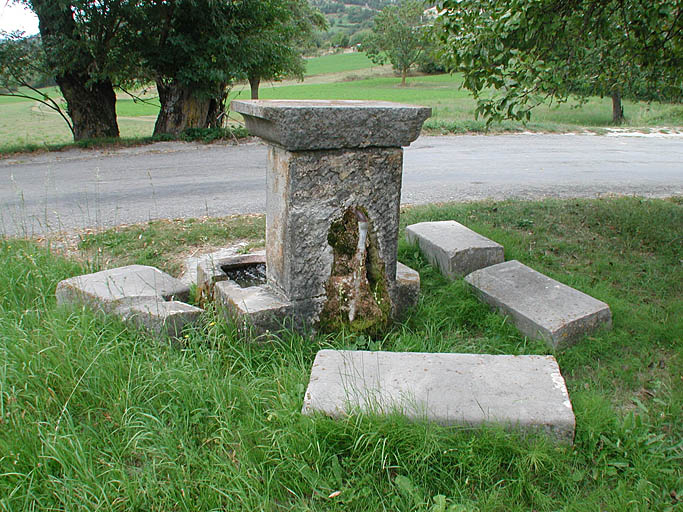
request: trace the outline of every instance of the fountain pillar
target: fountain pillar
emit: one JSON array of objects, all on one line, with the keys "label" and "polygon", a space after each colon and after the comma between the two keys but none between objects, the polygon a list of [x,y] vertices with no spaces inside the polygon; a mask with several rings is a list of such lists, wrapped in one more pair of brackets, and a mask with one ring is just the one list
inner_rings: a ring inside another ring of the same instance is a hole
[{"label": "fountain pillar", "polygon": [[236,289],[233,283],[221,284],[220,298],[238,316],[249,317],[254,324],[291,317],[295,319],[295,327],[308,324],[326,331],[348,325],[353,330],[379,333],[417,300],[419,280],[415,272],[397,263],[398,229],[404,147],[416,139],[424,121],[432,113],[429,108],[385,102],[337,101],[252,100],[232,102],[232,109],[243,115],[248,131],[268,142],[266,237],[266,261],[267,283],[258,290]]}]

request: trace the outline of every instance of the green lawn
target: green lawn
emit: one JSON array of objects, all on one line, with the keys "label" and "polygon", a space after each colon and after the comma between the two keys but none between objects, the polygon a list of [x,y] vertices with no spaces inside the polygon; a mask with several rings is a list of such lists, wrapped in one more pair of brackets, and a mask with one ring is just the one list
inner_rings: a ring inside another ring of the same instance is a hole
[{"label": "green lawn", "polygon": [[548,354],[546,345],[521,336],[509,322],[480,303],[460,280],[449,282],[424,261],[416,249],[401,242],[398,258],[421,272],[421,297],[417,310],[385,336],[375,339],[343,332],[309,338],[285,331],[257,341],[209,309],[201,326],[187,330],[181,344],[164,343],[117,321],[80,308],[56,307],[53,292],[60,279],[101,268],[98,263],[153,263],[174,270],[166,252],[183,250],[187,255],[202,244],[244,239],[259,243],[263,236],[262,217],[148,223],[85,237],[82,249],[96,258],[83,263],[68,261],[27,241],[0,239],[0,510],[79,510],[164,511],[172,510],[319,511],[669,511],[680,510],[683,493],[683,385],[683,308],[681,254],[683,203],[679,200],[623,199],[453,204],[409,209],[402,214],[401,224],[454,218],[505,245],[506,255],[609,303],[614,316],[614,330],[600,332],[555,355],[566,380],[577,421],[575,446],[554,446],[542,436],[520,436],[494,429],[448,428],[391,417],[353,416],[338,421],[299,414],[314,355],[321,348],[509,354]]},{"label": "green lawn", "polygon": [[354,52],[352,53],[335,54],[312,58],[306,60],[306,76],[310,76],[349,71],[361,70],[376,66],[371,60],[367,58],[366,54],[361,52]]}]

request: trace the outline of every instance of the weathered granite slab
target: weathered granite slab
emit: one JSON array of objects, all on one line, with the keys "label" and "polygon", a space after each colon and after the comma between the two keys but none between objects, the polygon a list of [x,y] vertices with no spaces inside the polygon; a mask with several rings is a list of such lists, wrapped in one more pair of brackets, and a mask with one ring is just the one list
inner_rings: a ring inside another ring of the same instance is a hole
[{"label": "weathered granite slab", "polygon": [[182,300],[187,300],[190,290],[189,286],[167,274],[153,267],[141,265],[131,265],[74,277],[61,281],[56,287],[56,298],[58,304],[78,302],[85,302],[98,309],[109,312],[113,311],[120,302],[135,297],[158,297],[165,300],[175,299]]},{"label": "weathered granite slab", "polygon": [[123,303],[114,311],[126,321],[130,321],[139,327],[147,329],[157,334],[175,337],[179,337],[184,326],[196,322],[203,310],[183,302],[175,301],[165,301],[153,298],[128,303]]},{"label": "weathered granite slab", "polygon": [[504,261],[504,250],[503,246],[483,236],[455,221],[446,221],[417,223],[406,227],[405,233],[407,241],[412,244],[417,244],[426,258],[446,276],[451,278],[462,277],[476,270]]},{"label": "weathered granite slab", "polygon": [[288,150],[304,150],[379,147],[396,147],[407,146],[418,137],[423,123],[431,114],[431,108],[380,101],[338,100],[237,100],[231,102],[231,109],[243,115],[249,132],[281,146]]},{"label": "weathered granite slab", "polygon": [[445,425],[479,426],[486,424],[498,424],[518,429],[544,431],[559,441],[573,443],[575,419],[567,390],[556,361],[552,356],[519,356],[440,353],[403,353],[321,350],[315,358],[308,387],[305,394],[302,412],[308,414],[318,411],[337,419],[347,414],[367,412],[378,414],[399,413],[411,419],[433,421]]},{"label": "weathered granite slab", "polygon": [[555,348],[566,347],[600,328],[611,328],[612,317],[609,305],[588,295],[554,280],[532,269],[516,260],[512,260],[475,271],[464,279],[474,287],[481,299],[504,314],[509,315],[522,333],[532,338],[545,340],[549,345]]}]

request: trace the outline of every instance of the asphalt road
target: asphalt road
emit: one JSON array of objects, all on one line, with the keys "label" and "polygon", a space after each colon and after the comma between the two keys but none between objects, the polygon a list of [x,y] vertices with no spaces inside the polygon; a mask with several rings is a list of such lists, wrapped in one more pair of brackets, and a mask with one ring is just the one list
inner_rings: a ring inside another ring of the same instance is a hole
[{"label": "asphalt road", "polygon": [[[195,217],[265,212],[266,147],[256,141],[237,145],[206,145],[172,142],[112,151],[94,150],[73,150],[0,159],[0,233],[28,235],[87,227],[100,227],[139,222],[159,218]],[[486,199],[564,197],[593,197],[608,194],[622,194],[660,197],[683,194],[683,138],[620,136],[519,134],[513,135],[422,136],[405,151],[402,202],[406,204]]]}]

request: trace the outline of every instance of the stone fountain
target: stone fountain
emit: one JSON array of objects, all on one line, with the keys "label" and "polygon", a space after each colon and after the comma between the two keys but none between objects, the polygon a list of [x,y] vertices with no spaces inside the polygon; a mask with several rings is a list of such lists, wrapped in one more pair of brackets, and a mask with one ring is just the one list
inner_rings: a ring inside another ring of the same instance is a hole
[{"label": "stone fountain", "polygon": [[[199,288],[204,295],[213,297],[235,317],[262,330],[275,329],[285,324],[296,329],[310,328],[332,330],[345,325],[354,331],[379,333],[416,303],[419,292],[419,274],[397,262],[398,231],[403,161],[403,149],[418,137],[424,120],[432,114],[429,108],[385,102],[355,101],[336,101],[253,100],[232,102],[232,109],[244,116],[247,129],[268,143],[266,237],[266,255],[237,256],[213,262],[198,269]],[[230,271],[242,266],[262,264],[265,259],[267,280],[262,284],[245,287],[230,277]]]}]

